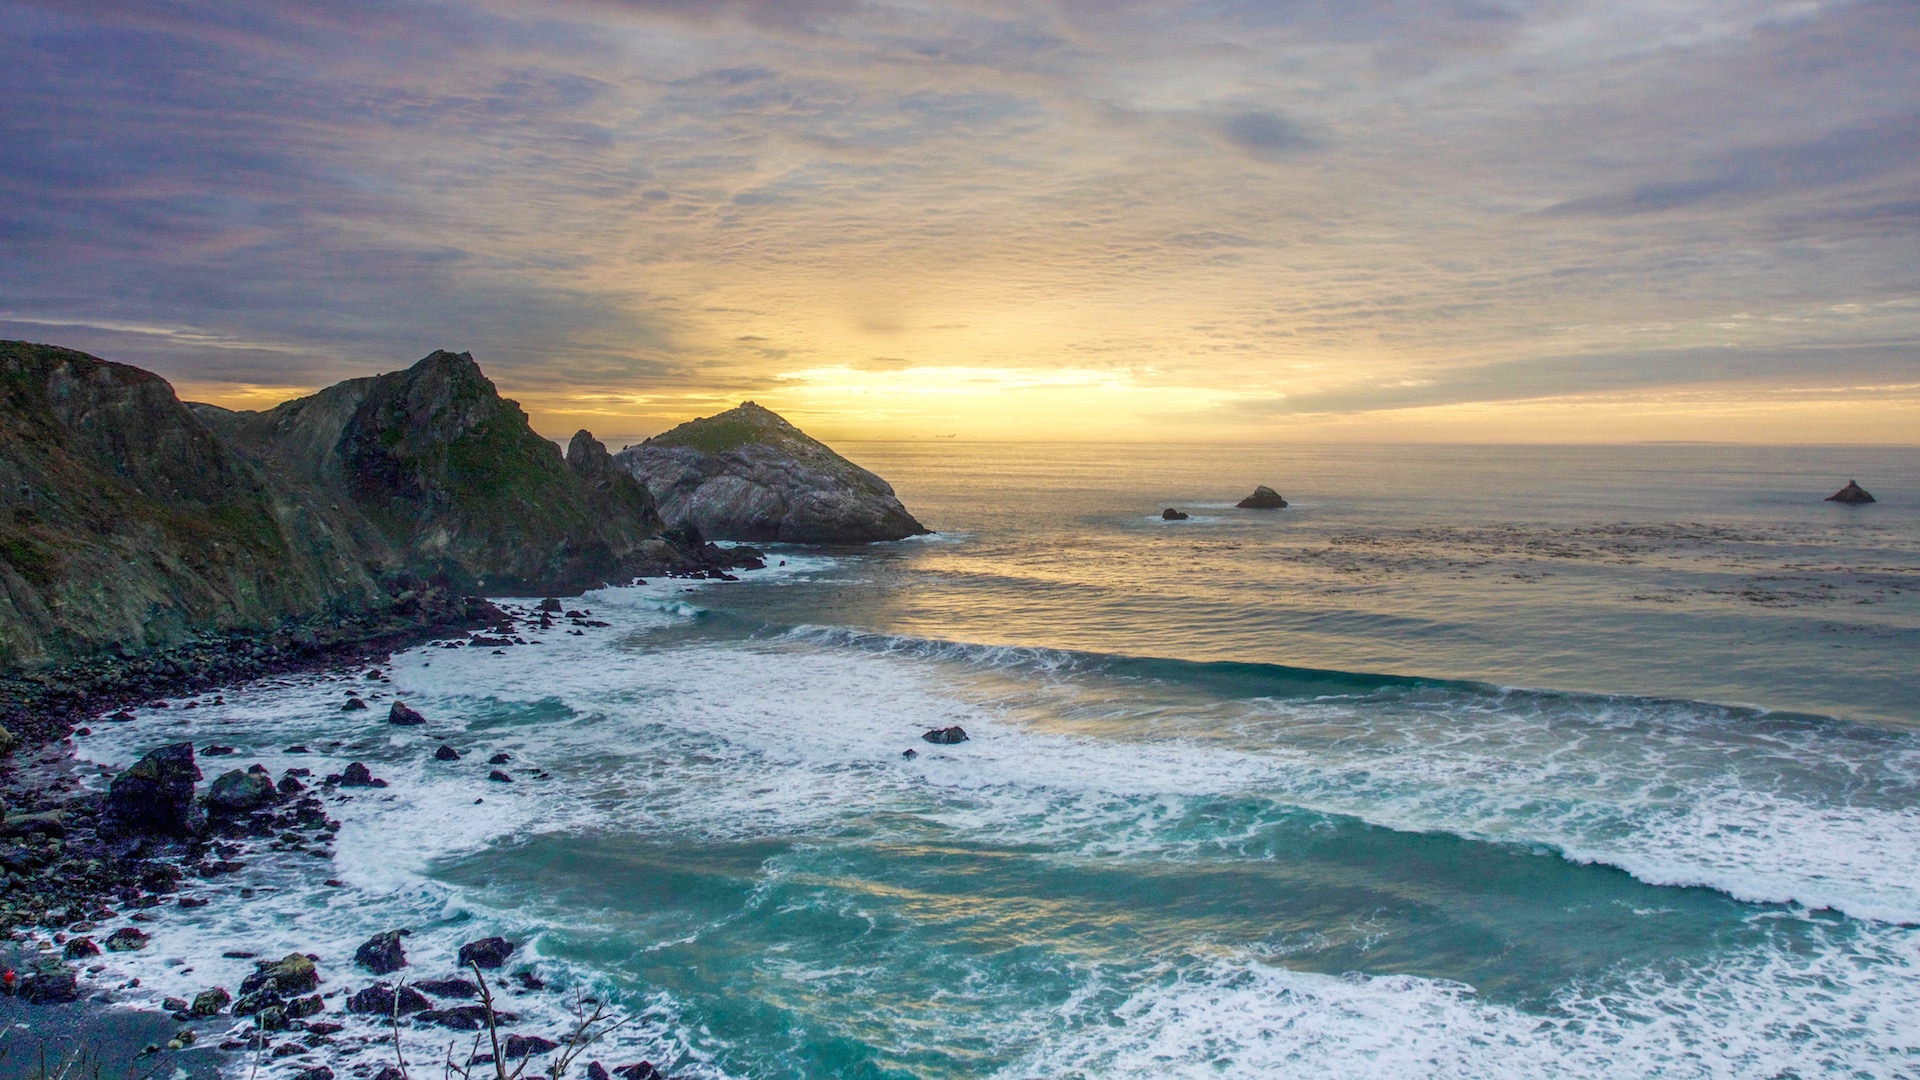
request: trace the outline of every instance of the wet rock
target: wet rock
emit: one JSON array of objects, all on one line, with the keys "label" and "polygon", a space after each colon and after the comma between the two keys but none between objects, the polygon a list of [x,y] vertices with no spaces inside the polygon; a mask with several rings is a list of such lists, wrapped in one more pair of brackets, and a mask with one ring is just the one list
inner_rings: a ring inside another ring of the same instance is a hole
[{"label": "wet rock", "polygon": [[0,822],[0,837],[11,838],[34,836],[61,838],[66,836],[65,816],[60,810],[41,813],[13,814],[5,817],[4,822]]},{"label": "wet rock", "polygon": [[305,790],[306,786],[295,776],[289,774],[282,777],[279,781],[276,789],[282,796],[291,797]]},{"label": "wet rock", "polygon": [[390,1065],[383,1067],[372,1076],[371,1080],[407,1080],[406,1074],[396,1066]]},{"label": "wet rock", "polygon": [[[328,1066],[320,1065],[304,1069],[294,1074],[294,1080],[334,1080],[335,1073]],[[400,1071],[389,1066],[389,1070],[397,1074]]]},{"label": "wet rock", "polygon": [[250,993],[244,993],[234,1000],[232,1006],[233,1015],[237,1017],[255,1016],[268,1007],[277,1007],[284,1004],[284,999],[269,986]]},{"label": "wet rock", "polygon": [[377,982],[347,997],[346,1007],[349,1012],[385,1016],[404,1015],[433,1011],[433,1003],[411,986],[402,986],[397,989],[384,982]]},{"label": "wet rock", "polygon": [[200,750],[200,755],[204,757],[221,756],[231,756],[236,752],[234,747],[215,744],[210,744]]},{"label": "wet rock", "polygon": [[493,782],[506,783],[512,783],[513,779],[510,775],[503,771],[496,769],[490,771],[488,775],[488,780]]},{"label": "wet rock", "polygon": [[952,745],[969,741],[969,737],[962,727],[956,725],[944,728],[929,730],[922,735],[923,740],[930,743],[940,745]]},{"label": "wet rock", "polygon": [[233,814],[249,812],[268,805],[275,801],[278,793],[273,783],[267,776],[251,771],[233,770],[223,774],[213,782],[207,796],[207,806],[216,813]]},{"label": "wet rock", "polygon": [[192,743],[181,742],[154,750],[114,779],[110,785],[105,814],[117,831],[135,834],[184,836],[196,831],[199,823],[194,806],[194,786],[202,776],[194,761]]},{"label": "wet rock", "polygon": [[531,970],[523,970],[514,973],[513,978],[523,989],[529,992],[536,992],[546,989],[546,983]]},{"label": "wet rock", "polygon": [[339,785],[345,787],[370,787],[374,785],[375,779],[366,765],[359,762],[352,762],[340,775]]},{"label": "wet rock", "polygon": [[502,937],[495,936],[467,943],[458,950],[457,963],[464,968],[472,964],[485,969],[498,969],[518,947]]},{"label": "wet rock", "polygon": [[470,999],[479,997],[479,987],[474,981],[458,978],[420,981],[414,984],[418,989],[437,997]]},{"label": "wet rock", "polygon": [[613,1074],[621,1080],[665,1080],[664,1076],[651,1062],[643,1061],[637,1064],[618,1067],[613,1070]]},{"label": "wet rock", "polygon": [[546,597],[539,603],[538,610],[545,613],[558,613],[562,611],[563,605],[559,599],[552,597]]},{"label": "wet rock", "polygon": [[411,934],[408,929],[396,929],[377,934],[361,945],[356,951],[354,959],[356,963],[377,975],[387,974],[408,965],[400,939]]},{"label": "wet rock", "polygon": [[1850,479],[1845,487],[1823,501],[1831,501],[1853,505],[1871,504],[1877,501],[1872,495],[1858,485],[1856,481]]},{"label": "wet rock", "polygon": [[80,995],[77,977],[73,972],[63,970],[54,972],[44,972],[29,974],[19,980],[17,994],[21,1000],[34,1004],[62,1004],[77,1001]]},{"label": "wet rock", "polygon": [[426,719],[423,715],[399,701],[394,701],[390,708],[388,722],[393,725],[406,726],[419,726],[426,724]]},{"label": "wet rock", "polygon": [[149,935],[134,927],[125,927],[113,932],[106,941],[105,946],[108,951],[137,951],[145,948],[149,942]]},{"label": "wet rock", "polygon": [[608,1071],[598,1060],[587,1063],[587,1074],[588,1080],[612,1080]]},{"label": "wet rock", "polygon": [[904,759],[911,760],[917,758],[918,753],[915,749],[909,748],[903,752],[902,756]]},{"label": "wet rock", "polygon": [[551,1040],[537,1036],[509,1035],[505,1043],[504,1055],[509,1061],[540,1054],[544,1054],[558,1048],[558,1044]]},{"label": "wet rock", "polygon": [[361,711],[370,708],[365,701],[357,697],[351,697],[341,707],[341,711]]},{"label": "wet rock", "polygon": [[100,947],[88,937],[83,936],[70,939],[65,945],[63,952],[65,959],[74,960],[87,958],[99,955],[101,951]]},{"label": "wet rock", "polygon": [[460,760],[461,754],[449,745],[443,744],[435,751],[434,756],[436,760],[443,761],[455,761]]},{"label": "wet rock", "polygon": [[256,1015],[256,1023],[259,1029],[270,1032],[285,1031],[289,1023],[284,1007],[280,1005],[269,1005],[259,1010]]},{"label": "wet rock", "polygon": [[1235,505],[1242,509],[1279,509],[1287,507],[1287,502],[1273,489],[1264,485],[1258,485],[1252,494]]},{"label": "wet rock", "polygon": [[231,1003],[232,998],[228,991],[220,987],[214,987],[195,996],[188,1010],[191,1016],[198,1018],[208,1018],[216,1015]]},{"label": "wet rock", "polygon": [[[454,1030],[475,1031],[486,1026],[488,1014],[485,1005],[467,1005],[421,1013],[416,1018],[417,1022],[434,1023]],[[516,1023],[518,1018],[515,1014],[495,1009],[492,1015],[497,1027]]]},{"label": "wet rock", "polygon": [[320,1014],[324,1009],[323,999],[317,994],[295,999],[286,1003],[284,1007],[288,1018],[301,1019]]},{"label": "wet rock", "polygon": [[1191,516],[1175,508],[1167,508],[1162,511],[1161,516],[1163,520],[1170,521],[1180,521],[1187,520]]},{"label": "wet rock", "polygon": [[492,765],[501,765],[506,764],[511,761],[511,755],[505,752],[498,752],[490,757],[488,763]]},{"label": "wet rock", "polygon": [[256,971],[244,979],[240,988],[243,995],[267,988],[270,982],[272,989],[283,995],[306,994],[317,988],[319,981],[316,965],[310,957],[295,953],[275,962],[256,961]]}]

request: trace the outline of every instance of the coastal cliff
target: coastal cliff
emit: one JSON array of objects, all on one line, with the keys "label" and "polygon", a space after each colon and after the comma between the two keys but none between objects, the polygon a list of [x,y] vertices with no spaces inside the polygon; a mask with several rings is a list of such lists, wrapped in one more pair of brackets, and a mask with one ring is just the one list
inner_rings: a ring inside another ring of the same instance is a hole
[{"label": "coastal cliff", "polygon": [[751,542],[850,543],[896,540],[929,532],[903,506],[886,480],[852,463],[766,408],[747,402],[724,413],[691,421],[612,456],[616,464],[648,487],[669,527],[692,528],[710,538]]},{"label": "coastal cliff", "polygon": [[645,487],[613,467],[606,449],[582,431],[567,456],[532,430],[517,404],[500,396],[470,355],[438,351],[406,370],[347,382],[260,413],[182,403],[167,382],[150,372],[49,345],[0,341],[0,664],[18,670],[79,657],[181,647],[208,633],[272,633],[285,638],[242,647],[272,651],[482,619],[485,605],[469,593],[572,592],[649,573],[708,574],[757,561],[751,551],[727,552],[668,531]]}]

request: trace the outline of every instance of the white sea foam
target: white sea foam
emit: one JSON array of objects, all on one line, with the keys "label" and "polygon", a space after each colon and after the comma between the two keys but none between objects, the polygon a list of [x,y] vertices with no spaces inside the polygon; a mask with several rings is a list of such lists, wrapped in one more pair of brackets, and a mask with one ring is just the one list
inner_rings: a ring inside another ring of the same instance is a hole
[{"label": "white sea foam", "polygon": [[1128,995],[1109,1023],[1093,1022],[1078,1000],[1061,1006],[1037,1049],[997,1076],[1128,1077],[1307,1076],[1337,1078],[1423,1077],[1486,1080],[1548,1076],[1770,1077],[1830,1075],[1898,1076],[1920,1056],[1920,991],[1912,931],[1889,931],[1869,940],[1830,945],[1809,955],[1763,949],[1720,959],[1713,966],[1671,975],[1644,973],[1618,980],[1610,989],[1574,988],[1542,1013],[1481,1002],[1468,986],[1408,976],[1329,976],[1293,971],[1247,956],[1226,957],[1188,969],[1163,968],[1129,978]]},{"label": "white sea foam", "polygon": [[[92,759],[122,766],[150,746],[183,737],[237,746],[232,762],[332,771],[360,759],[392,785],[327,805],[343,824],[331,870],[303,872],[295,856],[276,855],[207,890],[211,907],[166,913],[147,952],[106,956],[108,979],[138,978],[155,998],[236,983],[251,967],[220,952],[318,950],[333,989],[364,984],[343,962],[373,932],[409,925],[408,952],[442,972],[459,942],[496,931],[529,942],[526,957],[539,962],[541,925],[433,877],[435,862],[540,834],[606,831],[703,839],[829,836],[846,821],[906,817],[982,843],[1042,844],[1074,857],[1169,858],[1232,855],[1271,822],[1255,813],[1231,831],[1184,828],[1196,801],[1230,796],[1353,816],[1383,826],[1556,846],[1570,858],[1614,864],[1653,884],[1706,884],[1748,900],[1792,900],[1876,919],[1920,919],[1920,822],[1901,795],[1916,766],[1898,746],[1871,767],[1815,730],[1756,735],[1731,759],[1706,721],[1631,703],[1569,712],[1535,697],[1240,702],[1104,678],[1070,652],[964,646],[811,627],[775,641],[636,647],[634,637],[698,617],[701,586],[659,582],[593,593],[579,601],[614,626],[572,637],[563,625],[512,648],[417,649],[394,658],[387,685],[356,678],[289,680],[228,694],[225,706],[143,712],[134,724],[105,726],[82,746]],[[1129,988],[1124,1027],[1094,1025],[1048,1036],[1020,1075],[1254,1074],[1515,1075],[1525,1072],[1762,1076],[1819,1062],[1867,1069],[1916,1044],[1911,939],[1883,926],[1808,956],[1753,954],[1678,981],[1644,977],[1593,995],[1572,990],[1549,1019],[1483,1004],[1457,987],[1415,979],[1328,980],[1241,958]],[[671,998],[631,1001],[649,1014],[612,1058],[682,1058],[698,1076],[718,1037],[685,1030]],[[1827,768],[1863,776],[1852,799],[1821,805],[1804,794],[1820,785],[1758,784],[1768,762],[1778,770]],[[558,996],[511,993],[507,1007],[559,1028]],[[424,730],[386,726],[383,705],[399,695],[430,718]],[[612,990],[597,973],[540,960],[557,984]],[[918,734],[957,723],[973,736],[963,747],[927,746]],[[515,784],[487,783],[485,755],[507,751]],[[385,695],[366,712],[338,711],[348,688]],[[446,1033],[408,1033],[410,1055],[444,1048]],[[789,560],[788,577],[830,572],[831,562]],[[459,764],[430,759],[442,739],[468,754]]]}]

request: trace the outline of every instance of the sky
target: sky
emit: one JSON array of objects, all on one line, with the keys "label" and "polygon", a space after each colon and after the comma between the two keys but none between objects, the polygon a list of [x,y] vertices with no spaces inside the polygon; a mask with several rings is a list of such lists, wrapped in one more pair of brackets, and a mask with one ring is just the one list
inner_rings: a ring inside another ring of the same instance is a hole
[{"label": "sky", "polygon": [[161,372],[187,398],[258,409],[342,379],[404,367],[437,347],[468,351],[550,436],[587,426],[617,445],[752,398],[824,437],[1179,441],[1920,442],[1920,3],[1749,0],[1204,0],[573,0],[369,0],[361,3],[93,0],[0,1],[0,336],[61,344]]}]

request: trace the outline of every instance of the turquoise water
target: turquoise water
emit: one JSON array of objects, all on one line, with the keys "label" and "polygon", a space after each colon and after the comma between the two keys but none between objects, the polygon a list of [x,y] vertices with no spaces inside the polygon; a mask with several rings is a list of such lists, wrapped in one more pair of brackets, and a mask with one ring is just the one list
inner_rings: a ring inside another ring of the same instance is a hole
[{"label": "turquoise water", "polygon": [[[1920,675],[1920,458],[1911,451],[1412,449],[919,448],[854,446],[939,536],[853,552],[774,551],[774,566],[739,583],[604,590],[583,600],[608,627],[505,650],[424,648],[395,659],[391,687],[434,721],[419,733],[339,711],[340,679],[263,686],[196,713],[148,713],[87,748],[104,761],[131,754],[163,727],[225,742],[279,770],[298,740],[368,763],[393,786],[340,805],[339,890],[263,867],[260,896],[169,916],[150,955],[118,960],[167,993],[170,955],[210,975],[235,940],[268,948],[323,936],[337,953],[391,923],[415,927],[409,950],[424,958],[485,930],[514,936],[555,985],[614,994],[639,1020],[600,1055],[718,1077],[1920,1076]],[[426,756],[440,742],[512,754],[515,785],[486,785],[481,753],[451,767]],[[1235,511],[1230,503],[1264,481],[1295,503],[1274,515]],[[1884,500],[1857,511],[1818,501],[1852,475]],[[919,733],[957,722],[971,741],[933,747]],[[558,1024],[531,995],[515,1003],[534,1026]]]}]

